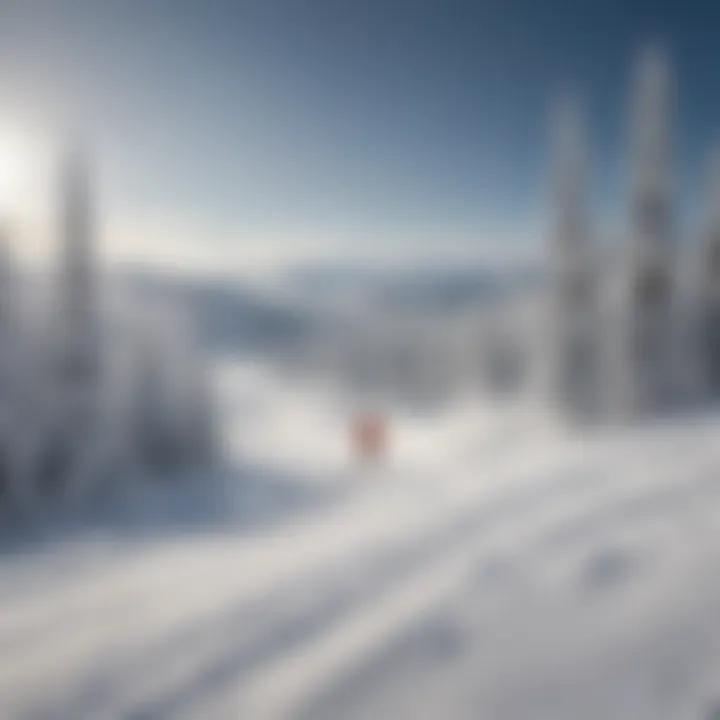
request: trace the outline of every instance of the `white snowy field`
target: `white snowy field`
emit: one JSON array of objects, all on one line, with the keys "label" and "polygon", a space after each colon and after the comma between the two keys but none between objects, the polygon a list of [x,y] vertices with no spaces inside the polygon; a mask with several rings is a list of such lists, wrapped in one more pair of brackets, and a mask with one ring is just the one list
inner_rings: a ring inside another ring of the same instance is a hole
[{"label": "white snowy field", "polygon": [[347,407],[319,385],[295,385],[259,365],[222,365],[219,378],[229,453],[228,468],[178,488],[140,489],[102,522],[59,531],[59,538],[12,544],[0,553],[0,718],[79,720],[123,718],[362,719],[609,720],[710,719],[720,714],[720,413],[684,417],[630,430],[608,429],[578,437],[559,429],[528,408],[483,407],[471,402],[425,419],[397,414],[393,419],[393,454],[382,468],[357,468],[346,447]]}]

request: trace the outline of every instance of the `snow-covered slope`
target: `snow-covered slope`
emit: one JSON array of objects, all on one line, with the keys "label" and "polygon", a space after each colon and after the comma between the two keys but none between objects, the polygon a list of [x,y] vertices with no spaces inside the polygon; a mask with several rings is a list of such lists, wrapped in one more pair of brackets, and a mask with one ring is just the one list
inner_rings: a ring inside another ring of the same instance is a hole
[{"label": "snow-covered slope", "polygon": [[115,507],[114,522],[66,530],[57,542],[13,545],[0,558],[0,717],[81,720],[93,718],[357,718],[610,719],[709,718],[720,699],[720,469],[720,417],[710,414],[675,419],[632,430],[610,429],[579,437],[551,426],[533,408],[488,408],[470,402],[432,418],[394,417],[393,455],[384,467],[360,469],[351,462],[345,444],[347,406],[320,386],[294,386],[256,365],[219,368],[230,455],[229,464],[198,493],[198,483],[125,500],[127,513]]}]

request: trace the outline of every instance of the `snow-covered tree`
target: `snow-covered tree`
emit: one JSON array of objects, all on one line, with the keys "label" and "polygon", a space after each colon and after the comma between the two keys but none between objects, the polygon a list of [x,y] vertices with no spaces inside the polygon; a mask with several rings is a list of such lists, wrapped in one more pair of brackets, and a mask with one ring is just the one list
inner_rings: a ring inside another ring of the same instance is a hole
[{"label": "snow-covered tree", "polygon": [[553,232],[550,247],[551,300],[550,387],[552,396],[561,409],[576,417],[585,417],[596,410],[598,397],[600,329],[598,319],[598,283],[596,263],[591,242],[587,205],[585,172],[586,158],[584,131],[580,111],[576,104],[566,101],[558,107],[555,120],[557,161]]},{"label": "snow-covered tree", "polygon": [[216,434],[214,406],[207,366],[186,320],[178,309],[166,304],[161,306],[147,301],[143,305],[143,316],[138,329],[134,368],[134,400],[131,406],[130,423],[133,448],[139,462],[146,470],[165,473],[211,464],[216,454]]},{"label": "snow-covered tree", "polygon": [[670,134],[672,94],[669,64],[662,49],[652,46],[640,57],[634,91],[635,113],[633,169],[634,173],[630,209],[630,251],[623,322],[624,356],[628,378],[626,390],[632,406],[631,411],[641,413],[656,410],[666,404],[673,390],[672,364],[673,320],[674,242],[675,231],[671,200],[671,153]]},{"label": "snow-covered tree", "polygon": [[55,301],[52,311],[47,407],[47,445],[43,453],[40,483],[47,492],[63,495],[82,495],[91,481],[92,465],[97,461],[90,456],[98,449],[97,437],[101,424],[99,412],[102,378],[102,357],[100,341],[99,303],[96,290],[97,280],[94,258],[94,232],[89,179],[84,157],[74,148],[64,156],[61,166],[61,241]]},{"label": "snow-covered tree", "polygon": [[27,507],[32,499],[33,492],[31,472],[31,463],[34,455],[37,430],[28,393],[28,388],[33,379],[32,374],[33,367],[28,356],[29,348],[23,328],[19,305],[16,271],[6,235],[2,233],[0,237],[0,504]]},{"label": "snow-covered tree", "polygon": [[720,147],[712,157],[710,172],[709,190],[707,197],[709,205],[703,239],[700,249],[700,261],[696,276],[698,291],[694,298],[697,305],[696,349],[698,353],[702,376],[706,389],[716,397],[720,392]]}]

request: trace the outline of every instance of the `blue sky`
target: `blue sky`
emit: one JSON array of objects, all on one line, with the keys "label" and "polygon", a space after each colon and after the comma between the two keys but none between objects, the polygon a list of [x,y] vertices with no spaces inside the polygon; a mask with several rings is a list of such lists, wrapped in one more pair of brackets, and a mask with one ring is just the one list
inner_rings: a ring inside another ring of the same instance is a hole
[{"label": "blue sky", "polygon": [[51,134],[79,127],[99,159],[104,206],[127,217],[162,216],[193,227],[198,236],[212,236],[216,228],[247,227],[288,238],[320,229],[390,238],[396,233],[451,228],[486,239],[497,230],[504,243],[543,217],[549,161],[548,119],[553,98],[569,89],[585,101],[591,122],[593,191],[602,216],[620,217],[625,183],[629,86],[633,58],[643,40],[662,39],[669,47],[680,82],[676,167],[688,208],[702,178],[704,154],[720,131],[720,85],[718,81],[720,10],[714,2],[636,2],[616,0],[356,0],[85,0],[0,1],[0,109],[9,122],[40,127]]}]

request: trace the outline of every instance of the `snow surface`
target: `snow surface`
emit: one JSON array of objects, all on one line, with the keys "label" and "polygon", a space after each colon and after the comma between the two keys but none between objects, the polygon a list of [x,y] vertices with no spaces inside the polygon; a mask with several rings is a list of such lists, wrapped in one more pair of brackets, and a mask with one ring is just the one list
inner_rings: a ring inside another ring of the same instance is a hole
[{"label": "snow surface", "polygon": [[550,424],[532,407],[492,407],[468,401],[431,416],[393,416],[393,455],[384,466],[362,468],[353,463],[346,445],[347,401],[318,384],[294,383],[260,364],[225,363],[217,368],[230,460],[214,477],[190,479],[179,487],[137,488],[107,508],[102,520],[57,529],[56,537],[14,542],[0,551],[0,717],[64,720],[119,718],[365,719],[612,720],[707,719],[720,716],[720,414],[707,413],[675,418],[631,430],[605,429],[578,435]]}]

